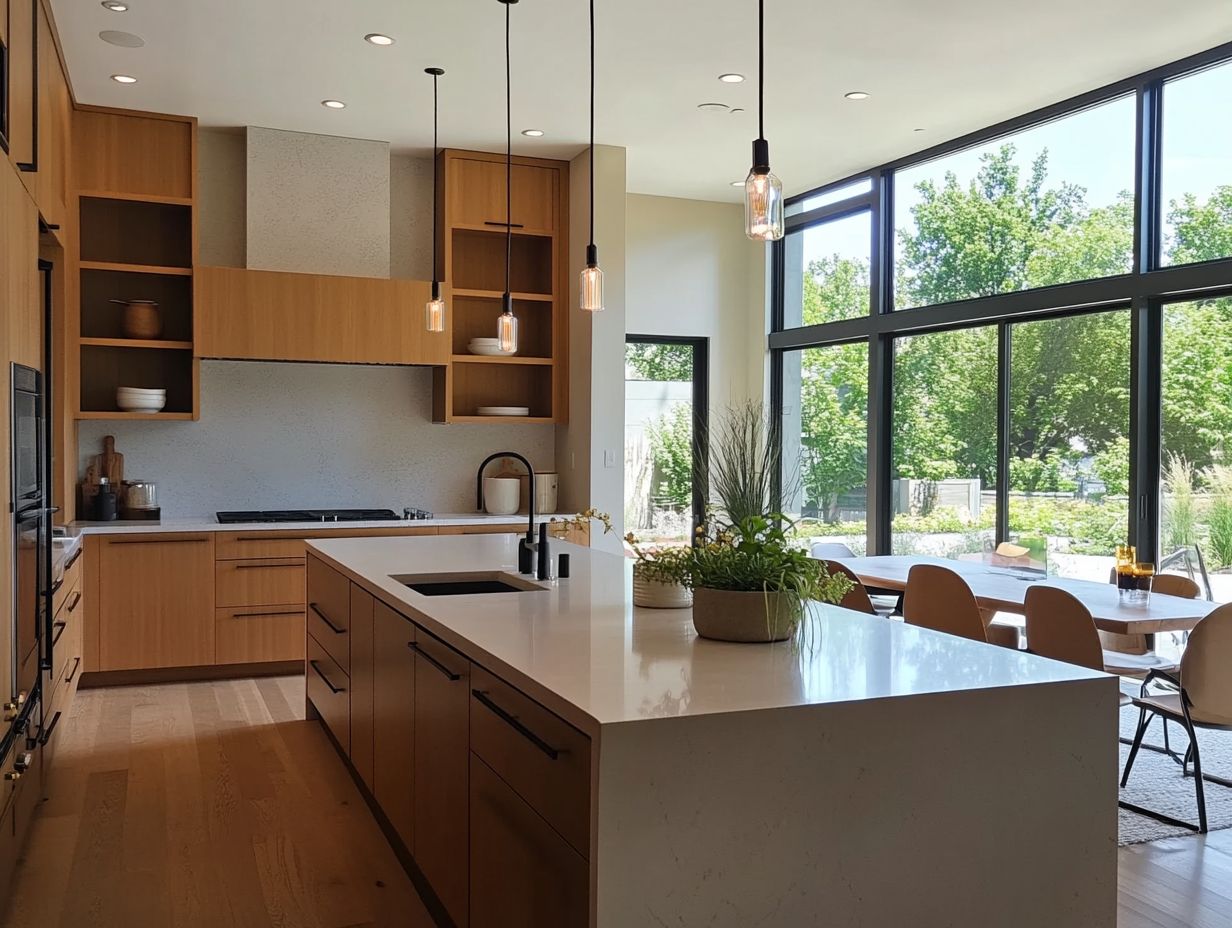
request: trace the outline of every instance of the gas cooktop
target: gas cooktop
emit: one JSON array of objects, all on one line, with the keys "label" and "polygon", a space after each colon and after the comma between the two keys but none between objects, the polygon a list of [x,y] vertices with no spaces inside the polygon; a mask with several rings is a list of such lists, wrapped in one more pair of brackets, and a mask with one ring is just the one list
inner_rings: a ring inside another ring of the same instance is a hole
[{"label": "gas cooktop", "polygon": [[419,520],[432,518],[432,513],[416,509],[405,509],[402,517],[389,509],[314,509],[308,510],[228,511],[216,512],[218,522],[224,524],[253,523],[315,522],[383,521],[391,521],[400,519]]}]

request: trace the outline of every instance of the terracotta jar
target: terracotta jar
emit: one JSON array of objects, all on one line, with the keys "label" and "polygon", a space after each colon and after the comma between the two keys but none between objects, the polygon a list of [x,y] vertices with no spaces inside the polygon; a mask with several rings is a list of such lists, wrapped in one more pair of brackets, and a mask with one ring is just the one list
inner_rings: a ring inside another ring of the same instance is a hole
[{"label": "terracotta jar", "polygon": [[158,303],[153,301],[132,300],[130,301],[120,301],[124,307],[122,322],[122,330],[125,337],[134,339],[149,340],[158,339],[162,333],[162,321]]}]

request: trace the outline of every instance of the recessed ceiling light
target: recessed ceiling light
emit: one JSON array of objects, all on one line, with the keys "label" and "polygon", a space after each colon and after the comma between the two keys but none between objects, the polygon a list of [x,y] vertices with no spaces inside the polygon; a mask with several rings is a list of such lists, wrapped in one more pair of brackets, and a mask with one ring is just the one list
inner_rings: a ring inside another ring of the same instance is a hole
[{"label": "recessed ceiling light", "polygon": [[123,84],[132,84],[136,83],[138,79],[132,76],[123,74],[112,74],[111,79],[116,82]]},{"label": "recessed ceiling light", "polygon": [[707,103],[698,104],[697,108],[705,112],[711,112],[715,113],[720,112],[725,112],[729,110],[728,105],[722,103],[713,102]]},{"label": "recessed ceiling light", "polygon": [[521,134],[528,137],[536,138],[544,136],[544,131],[540,129],[524,129]]},{"label": "recessed ceiling light", "polygon": [[392,46],[396,40],[389,36],[377,33],[371,33],[364,36],[365,41],[373,45],[380,46]]},{"label": "recessed ceiling light", "polygon": [[341,101],[328,99],[320,102],[322,106],[332,109],[342,109],[346,107],[346,104]]},{"label": "recessed ceiling light", "polygon": [[867,99],[870,95],[869,93],[862,91],[853,91],[847,93],[844,95],[846,99],[854,101],[859,101]]},{"label": "recessed ceiling light", "polygon": [[141,37],[131,33],[113,30],[104,30],[98,34],[100,39],[115,46],[130,48],[139,48],[145,46],[145,41]]},{"label": "recessed ceiling light", "polygon": [[718,75],[718,78],[721,82],[734,84],[743,82],[745,79],[744,75],[737,73],[726,73]]},{"label": "recessed ceiling light", "polygon": [[118,0],[102,0],[104,1],[100,4],[106,9],[113,12],[124,12],[129,9],[128,5]]},{"label": "recessed ceiling light", "polygon": [[742,113],[745,111],[744,108],[738,107],[734,107],[729,112],[733,114]]}]

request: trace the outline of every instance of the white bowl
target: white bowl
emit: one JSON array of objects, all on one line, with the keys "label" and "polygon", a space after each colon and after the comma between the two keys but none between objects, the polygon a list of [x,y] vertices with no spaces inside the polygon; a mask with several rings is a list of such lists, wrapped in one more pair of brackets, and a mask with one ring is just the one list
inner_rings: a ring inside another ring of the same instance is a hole
[{"label": "white bowl", "polygon": [[157,399],[166,397],[166,390],[141,390],[132,388],[121,387],[117,389],[117,396],[121,395],[136,398]]},{"label": "white bowl", "polygon": [[521,417],[529,416],[530,412],[529,407],[506,406],[479,406],[477,409],[477,415],[484,416]]},{"label": "white bowl", "polygon": [[164,401],[142,404],[127,400],[122,399],[117,401],[117,405],[122,411],[129,412],[153,413],[162,411],[166,404]]},{"label": "white bowl", "polygon": [[495,344],[499,343],[499,338],[493,337],[474,337],[470,340],[470,344]]}]

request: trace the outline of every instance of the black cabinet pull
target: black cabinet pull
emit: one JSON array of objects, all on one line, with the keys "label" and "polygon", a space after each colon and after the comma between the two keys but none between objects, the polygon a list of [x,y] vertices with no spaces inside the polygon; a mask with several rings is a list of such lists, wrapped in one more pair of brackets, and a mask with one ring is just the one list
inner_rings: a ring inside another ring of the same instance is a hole
[{"label": "black cabinet pull", "polygon": [[40,745],[46,746],[59,722],[62,715],[62,711],[57,711],[54,715],[49,725],[43,732],[39,740]]},{"label": "black cabinet pull", "polygon": [[519,223],[509,223],[501,221],[485,221],[485,225],[495,226],[503,228],[524,228],[524,225]]},{"label": "black cabinet pull", "polygon": [[316,603],[309,603],[308,607],[337,635],[346,634],[346,629],[335,625],[318,607]]},{"label": "black cabinet pull", "polygon": [[82,546],[78,546],[67,562],[65,563],[64,568],[66,571],[72,568],[72,567],[81,556],[84,549]]},{"label": "black cabinet pull", "polygon": [[73,667],[70,673],[65,679],[64,683],[71,683],[76,675],[82,659],[80,656],[75,658]]},{"label": "black cabinet pull", "polygon": [[202,544],[207,543],[209,539],[203,538],[166,538],[154,540],[144,539],[135,539],[109,538],[107,544],[125,544],[140,545],[163,544]]},{"label": "black cabinet pull", "polygon": [[461,675],[453,672],[446,666],[420,647],[417,642],[408,642],[408,647],[417,655],[423,658],[444,675],[451,681],[456,681],[461,679]]},{"label": "black cabinet pull", "polygon": [[471,693],[478,701],[534,745],[551,759],[557,760],[560,752],[537,735],[525,725],[516,717],[498,705],[483,691],[474,688]]},{"label": "black cabinet pull", "polygon": [[310,659],[309,665],[325,683],[334,694],[345,692],[345,688],[336,687],[320,669],[316,661]]},{"label": "black cabinet pull", "polygon": [[238,570],[259,569],[284,569],[289,568],[304,569],[304,563],[296,563],[292,564],[243,564],[237,565],[234,569]]},{"label": "black cabinet pull", "polygon": [[73,596],[66,606],[67,612],[72,613],[79,603],[82,597],[80,590],[74,592]]},{"label": "black cabinet pull", "polygon": [[67,623],[63,621],[58,621],[53,623],[52,647],[55,647],[66,628]]},{"label": "black cabinet pull", "polygon": [[239,612],[233,613],[233,618],[246,618],[269,617],[297,615],[301,615],[303,610],[293,609],[292,610],[280,611],[250,612]]}]

